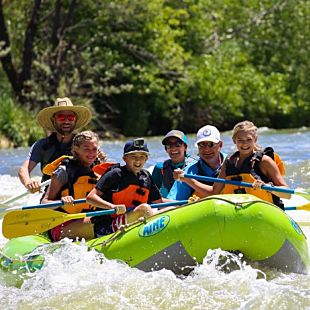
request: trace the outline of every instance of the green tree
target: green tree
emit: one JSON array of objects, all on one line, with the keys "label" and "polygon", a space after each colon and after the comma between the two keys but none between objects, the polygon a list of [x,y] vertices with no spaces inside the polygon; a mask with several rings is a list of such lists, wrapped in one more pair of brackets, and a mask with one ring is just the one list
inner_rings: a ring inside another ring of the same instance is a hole
[{"label": "green tree", "polygon": [[[206,123],[217,125],[221,130],[230,129],[238,120],[251,119],[258,125],[280,128],[308,124],[310,119],[309,102],[310,97],[308,80],[310,39],[309,8],[307,1],[267,0],[232,1],[228,0],[116,0],[95,2],[90,0],[81,1],[73,0],[39,1],[10,1],[0,0],[0,57],[3,70],[0,74],[0,81],[6,80],[5,86],[0,87],[27,108],[38,109],[53,101],[56,96],[70,95],[76,103],[93,106],[95,129],[100,132],[115,131],[128,135],[162,134],[172,127],[192,132]],[[12,92],[7,91],[7,85],[11,85]]]}]

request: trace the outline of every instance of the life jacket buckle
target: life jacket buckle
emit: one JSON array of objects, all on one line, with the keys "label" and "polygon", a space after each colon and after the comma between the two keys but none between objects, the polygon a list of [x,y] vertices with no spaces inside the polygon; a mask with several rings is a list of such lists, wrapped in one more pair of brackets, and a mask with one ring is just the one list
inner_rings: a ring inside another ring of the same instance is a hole
[{"label": "life jacket buckle", "polygon": [[235,189],[234,192],[236,194],[246,194],[246,192],[245,188],[237,188],[239,189]]}]

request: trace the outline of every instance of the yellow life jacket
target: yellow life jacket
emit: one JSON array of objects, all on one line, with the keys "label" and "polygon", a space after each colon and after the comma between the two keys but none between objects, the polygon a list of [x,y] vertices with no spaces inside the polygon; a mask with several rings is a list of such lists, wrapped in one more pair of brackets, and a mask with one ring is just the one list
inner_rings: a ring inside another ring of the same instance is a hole
[{"label": "yellow life jacket", "polygon": [[[68,182],[62,187],[59,198],[70,195],[75,199],[81,199],[85,198],[96,185],[98,179],[94,172],[88,168],[80,165],[76,160],[70,159],[63,163],[66,168],[66,170],[68,177]],[[70,206],[62,206],[61,209],[68,213],[74,213],[87,212],[91,210],[95,210],[95,207],[87,203]]]},{"label": "yellow life jacket", "polygon": [[277,165],[282,176],[285,176],[286,172],[286,170],[284,164],[282,160],[278,154],[274,152],[274,158],[273,158]]},{"label": "yellow life jacket", "polygon": [[[84,176],[79,176],[73,184],[70,184],[70,186],[66,185],[61,192],[60,196],[62,197],[71,195],[70,196],[74,197],[74,199],[82,199],[86,197],[89,193],[95,186],[97,182],[97,178],[93,177],[89,175],[82,175]],[[82,203],[84,204],[79,204],[67,206],[61,206],[61,209],[68,213],[72,214],[84,212],[88,212],[96,209],[96,207],[86,203]]]},{"label": "yellow life jacket", "polygon": [[53,173],[61,164],[65,159],[70,159],[74,158],[72,156],[64,155],[63,155],[52,162],[48,164],[43,168],[42,172],[47,175],[50,175],[50,177]]},{"label": "yellow life jacket", "polygon": [[[44,173],[48,175],[52,175],[55,170],[60,166],[65,166],[66,171],[68,176],[68,181],[62,188],[58,196],[59,200],[60,198],[66,196],[71,196],[75,199],[84,199],[88,194],[95,186],[98,180],[98,179],[94,172],[87,168],[79,165],[77,161],[70,156],[63,155],[44,167]],[[58,209],[61,211],[72,214],[91,211],[97,208],[86,203],[69,206],[62,206]]]},{"label": "yellow life jacket", "polygon": [[[280,171],[281,175],[285,174],[285,168],[283,162],[278,154],[274,153],[272,148],[268,147],[262,151],[258,151],[252,155],[245,159],[245,160],[239,170],[234,164],[234,158],[238,156],[239,152],[235,152],[232,156],[227,157],[226,162],[226,179],[231,180],[242,182],[252,183],[256,180],[259,179],[267,183],[271,181],[262,172],[259,167],[259,163],[264,155],[270,156],[277,164]],[[224,194],[241,193],[245,193],[254,195],[264,200],[275,204],[283,208],[283,205],[279,197],[265,190],[254,189],[249,187],[245,187],[227,184],[226,183],[222,193]]]},{"label": "yellow life jacket", "polygon": [[[269,202],[274,203],[273,199],[273,195],[269,192],[265,190],[256,189],[249,187],[245,187],[234,185],[229,184],[225,184],[225,186],[222,192],[224,194],[240,193],[245,194],[243,193],[251,194]],[[256,179],[254,176],[249,173],[243,173],[235,175],[227,176],[226,175],[226,179],[235,181],[253,183]]]}]

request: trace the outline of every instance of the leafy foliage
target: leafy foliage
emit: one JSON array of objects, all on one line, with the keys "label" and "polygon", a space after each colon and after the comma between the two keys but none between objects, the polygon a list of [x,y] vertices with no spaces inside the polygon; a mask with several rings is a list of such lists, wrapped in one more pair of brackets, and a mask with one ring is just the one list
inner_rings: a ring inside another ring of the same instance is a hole
[{"label": "leafy foliage", "polygon": [[[230,1],[226,0],[158,0],[64,1],[3,1],[2,5],[10,41],[10,52],[18,73],[23,67],[23,53],[27,36],[26,27],[34,11],[38,13],[33,20],[37,28],[33,39],[31,71],[24,82],[21,75],[21,93],[13,93],[19,102],[36,110],[45,106],[58,96],[69,95],[76,102],[93,106],[94,115],[94,127],[99,132],[116,131],[128,136],[163,134],[172,127],[192,132],[209,122],[223,130],[230,129],[239,120],[250,119],[258,125],[278,128],[308,125],[310,120],[310,91],[308,75],[310,67],[310,23],[309,18],[310,8],[307,1],[269,0]],[[0,72],[0,79],[4,80],[5,74]]]},{"label": "leafy foliage", "polygon": [[40,137],[42,137],[43,133],[42,129],[38,125],[33,122],[33,114],[28,111],[27,109],[19,107],[7,94],[0,94],[0,125],[1,131],[6,137],[10,139],[15,147],[20,146],[27,146],[33,143]]}]

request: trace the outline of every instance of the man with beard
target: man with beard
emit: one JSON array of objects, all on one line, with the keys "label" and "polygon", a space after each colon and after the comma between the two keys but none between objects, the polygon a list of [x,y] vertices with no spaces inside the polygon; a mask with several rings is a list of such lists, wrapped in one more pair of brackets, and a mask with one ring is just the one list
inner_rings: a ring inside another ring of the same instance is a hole
[{"label": "man with beard", "polygon": [[[40,163],[42,172],[45,166],[53,161],[63,155],[71,155],[72,143],[74,136],[75,136],[74,131],[86,126],[91,121],[91,113],[88,108],[81,106],[74,106],[69,98],[65,97],[66,98],[57,98],[53,106],[45,108],[38,113],[37,118],[38,123],[47,131],[51,133],[48,137],[39,140],[34,143],[31,148],[27,158],[23,163],[19,170],[18,175],[21,182],[32,193],[39,191],[41,187],[41,182],[31,179],[30,174],[39,162]],[[42,181],[47,180],[50,176],[43,174]]]}]

